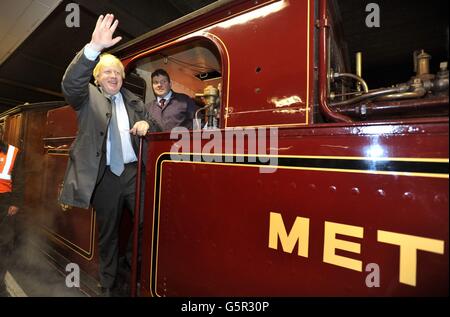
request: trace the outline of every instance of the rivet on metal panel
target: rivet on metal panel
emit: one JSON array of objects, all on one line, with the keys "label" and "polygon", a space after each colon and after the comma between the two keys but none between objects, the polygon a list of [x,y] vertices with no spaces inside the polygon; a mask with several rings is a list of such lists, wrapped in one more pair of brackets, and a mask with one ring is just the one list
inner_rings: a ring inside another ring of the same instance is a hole
[{"label": "rivet on metal panel", "polygon": [[435,194],[433,201],[434,199],[434,203],[446,203],[446,199],[443,195],[439,194],[437,194],[436,196]]},{"label": "rivet on metal panel", "polygon": [[355,187],[351,189],[352,194],[355,195],[359,195],[360,194],[360,190],[357,188]]},{"label": "rivet on metal panel", "polygon": [[415,198],[413,193],[409,192],[405,192],[403,195],[403,199],[410,201],[414,200],[414,198]]}]

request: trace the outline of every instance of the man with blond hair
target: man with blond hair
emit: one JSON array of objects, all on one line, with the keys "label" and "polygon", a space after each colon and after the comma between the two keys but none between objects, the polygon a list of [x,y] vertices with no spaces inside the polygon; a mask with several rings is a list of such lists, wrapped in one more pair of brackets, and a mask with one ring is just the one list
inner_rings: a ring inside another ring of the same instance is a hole
[{"label": "man with blond hair", "polygon": [[[99,263],[100,282],[104,296],[111,296],[118,269],[118,230],[122,211],[125,206],[134,214],[135,186],[137,170],[138,136],[145,136],[149,128],[150,119],[142,101],[137,96],[121,86],[125,75],[123,66],[120,60],[109,54],[100,55],[101,51],[118,43],[122,37],[112,37],[119,23],[112,14],[106,14],[98,19],[90,42],[78,53],[65,72],[62,82],[62,90],[67,101],[77,113],[78,127],[78,134],[71,147],[63,188],[60,197],[60,202],[63,207],[72,206],[84,208],[94,207],[98,223]],[[88,83],[93,74],[96,86]]]}]

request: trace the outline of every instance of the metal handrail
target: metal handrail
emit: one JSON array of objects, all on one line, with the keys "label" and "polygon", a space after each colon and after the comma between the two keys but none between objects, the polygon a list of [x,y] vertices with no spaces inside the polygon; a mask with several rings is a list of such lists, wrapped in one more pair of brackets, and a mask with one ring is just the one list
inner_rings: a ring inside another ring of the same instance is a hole
[{"label": "metal handrail", "polygon": [[131,297],[136,297],[137,293],[137,278],[138,256],[139,227],[140,221],[140,211],[141,203],[140,205],[141,183],[142,161],[143,143],[144,137],[139,137],[139,147],[138,162],[136,182],[135,209],[134,207],[133,237],[133,247],[131,269],[131,278],[130,285]]}]

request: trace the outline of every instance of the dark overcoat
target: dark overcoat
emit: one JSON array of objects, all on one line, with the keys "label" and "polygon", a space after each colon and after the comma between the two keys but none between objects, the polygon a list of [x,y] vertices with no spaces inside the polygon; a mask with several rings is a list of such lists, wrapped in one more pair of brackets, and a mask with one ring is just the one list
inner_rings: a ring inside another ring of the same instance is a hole
[{"label": "dark overcoat", "polygon": [[[106,167],[106,160],[105,141],[111,114],[111,103],[101,92],[98,88],[90,83],[92,72],[99,60],[92,61],[86,58],[82,49],[67,68],[62,81],[62,90],[67,102],[77,112],[78,130],[76,138],[69,151],[69,157],[62,191],[60,197],[60,203],[81,208],[88,208],[95,187]],[[148,113],[141,99],[123,87],[121,91],[130,122],[131,129],[137,121],[145,120],[150,124]],[[138,137],[131,135],[132,144],[136,154],[138,152]]]}]

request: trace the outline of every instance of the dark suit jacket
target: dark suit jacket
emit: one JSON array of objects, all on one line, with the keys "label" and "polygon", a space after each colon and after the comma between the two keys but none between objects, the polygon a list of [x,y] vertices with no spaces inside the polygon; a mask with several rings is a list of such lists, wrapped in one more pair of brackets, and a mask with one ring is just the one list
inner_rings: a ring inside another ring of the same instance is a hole
[{"label": "dark suit jacket", "polygon": [[[62,90],[67,101],[77,113],[78,129],[78,134],[69,151],[69,158],[63,188],[60,197],[61,203],[82,208],[88,208],[97,181],[98,175],[103,175],[105,168],[105,154],[104,145],[111,114],[111,103],[100,91],[97,87],[89,83],[93,70],[99,60],[91,61],[85,57],[83,49],[78,53],[65,72],[62,82]],[[150,123],[149,117],[142,101],[136,95],[125,89],[121,89],[131,128],[138,121],[145,120]],[[131,136],[133,148],[138,153],[138,137]]]},{"label": "dark suit jacket", "polygon": [[185,127],[192,130],[194,117],[197,107],[193,100],[187,95],[180,93],[172,92],[172,96],[168,103],[164,107],[163,109],[159,106],[156,99],[146,105],[152,119],[158,124],[162,131],[171,131],[172,128],[177,127]]}]

